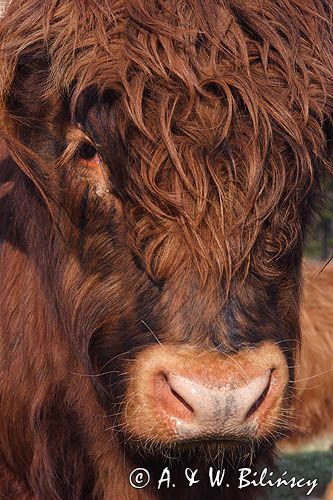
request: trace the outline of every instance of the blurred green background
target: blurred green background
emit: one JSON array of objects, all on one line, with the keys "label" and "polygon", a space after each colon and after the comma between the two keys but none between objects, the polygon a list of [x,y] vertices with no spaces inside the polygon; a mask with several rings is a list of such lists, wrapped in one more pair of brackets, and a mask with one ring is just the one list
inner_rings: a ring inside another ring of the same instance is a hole
[{"label": "blurred green background", "polygon": [[[278,464],[278,471],[274,473],[275,479],[286,470],[288,480],[294,476],[297,479],[304,478],[307,480],[317,479],[318,484],[308,496],[309,486],[302,488],[290,488],[289,486],[271,487],[265,487],[267,498],[274,500],[316,500],[323,499],[327,485],[332,478],[333,460],[333,451],[320,449],[321,445],[316,445],[320,448],[314,451],[308,450],[282,454]],[[327,437],[327,444],[333,441]]]},{"label": "blurred green background", "polygon": [[312,224],[307,236],[306,255],[307,257],[312,259],[327,260],[332,256],[333,248],[333,180],[331,179],[326,181],[324,179],[322,188],[325,195],[321,206],[316,208]]}]

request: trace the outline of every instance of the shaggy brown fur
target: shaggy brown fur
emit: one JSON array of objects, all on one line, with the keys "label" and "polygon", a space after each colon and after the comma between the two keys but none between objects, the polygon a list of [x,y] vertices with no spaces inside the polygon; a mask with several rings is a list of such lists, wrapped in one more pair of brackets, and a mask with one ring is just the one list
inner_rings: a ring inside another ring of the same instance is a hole
[{"label": "shaggy brown fur", "polygon": [[[275,341],[289,362],[291,391],[295,348],[299,332],[300,270],[304,236],[322,172],[332,170],[330,147],[333,105],[333,75],[332,6],[330,0],[170,0],[163,2],[156,0],[12,0],[0,27],[0,132],[10,153],[0,168],[0,403],[1,483],[9,498],[64,499],[167,498],[218,498],[221,492],[207,488],[187,489],[180,480],[181,462],[206,470],[205,443],[194,456],[185,449],[161,449],[158,439],[133,444],[126,425],[119,425],[126,406],[128,366],[136,362],[136,354],[152,343],[190,344],[206,351],[212,349],[228,355],[266,340]],[[145,463],[157,471],[167,463],[166,454],[176,455],[171,467],[179,481],[171,493],[150,489],[134,491],[128,484],[128,471]],[[232,472],[238,465],[269,456],[274,436],[226,451],[224,465]],[[234,499],[243,493],[233,484],[224,493]],[[221,445],[208,450],[221,452]]]},{"label": "shaggy brown fur", "polygon": [[321,273],[320,271],[324,264],[307,262],[305,278],[303,303],[301,308],[302,346],[297,359],[297,365],[295,377],[296,389],[296,395],[293,406],[295,414],[295,423],[299,432],[287,439],[285,444],[296,444],[312,438],[324,432],[333,432],[333,309],[332,305],[333,289],[333,265],[329,264]]},{"label": "shaggy brown fur", "polygon": [[[298,354],[295,377],[296,392],[292,407],[291,419],[295,432],[286,439],[282,440],[280,444],[282,450],[293,448],[323,434],[332,435],[333,431],[333,311],[332,303],[333,291],[333,266],[331,262],[324,268],[324,263],[306,262],[303,298],[301,309],[301,333],[302,347]],[[332,500],[333,496],[333,479],[327,487],[324,500]]]}]

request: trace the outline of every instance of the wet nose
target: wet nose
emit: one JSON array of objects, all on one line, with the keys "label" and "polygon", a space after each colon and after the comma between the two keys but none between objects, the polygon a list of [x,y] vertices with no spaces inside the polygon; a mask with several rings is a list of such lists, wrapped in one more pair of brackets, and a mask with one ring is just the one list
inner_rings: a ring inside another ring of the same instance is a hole
[{"label": "wet nose", "polygon": [[177,434],[183,439],[192,439],[220,437],[227,439],[249,437],[257,430],[259,423],[258,419],[251,418],[264,402],[274,381],[274,369],[265,369],[262,374],[252,377],[246,377],[243,384],[230,381],[226,383],[221,376],[216,380],[211,380],[208,385],[198,377],[197,379],[183,376],[175,372],[162,371],[156,375],[157,379],[155,383],[157,400],[162,411],[169,416],[170,420],[174,423]]},{"label": "wet nose", "polygon": [[288,403],[287,393],[288,389],[289,372],[285,357],[278,345],[272,342],[267,342],[253,348],[244,349],[235,354],[229,355],[213,351],[201,351],[197,348],[185,346],[152,346],[143,351],[129,373],[130,381],[126,395],[126,409],[125,422],[129,433],[139,438],[166,444],[206,440],[233,442],[267,438],[280,429],[283,413]]}]

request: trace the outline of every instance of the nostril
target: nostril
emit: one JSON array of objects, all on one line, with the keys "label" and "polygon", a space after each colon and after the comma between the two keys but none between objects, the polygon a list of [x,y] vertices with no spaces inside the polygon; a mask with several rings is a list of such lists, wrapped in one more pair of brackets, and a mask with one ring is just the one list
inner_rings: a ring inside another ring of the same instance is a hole
[{"label": "nostril", "polygon": [[274,369],[272,369],[270,373],[270,377],[269,378],[266,386],[263,391],[259,397],[251,407],[247,413],[245,419],[246,420],[254,414],[259,408],[263,403],[265,400],[270,388],[272,376]]},{"label": "nostril", "polygon": [[183,419],[188,419],[192,417],[194,413],[193,409],[186,401],[172,386],[168,377],[167,373],[161,371],[156,378],[157,382],[157,388],[158,398],[163,408],[167,411],[168,415]]},{"label": "nostril", "polygon": [[174,397],[186,408],[189,412],[194,413],[194,411],[192,407],[178,394],[175,390],[170,387],[171,392]]}]

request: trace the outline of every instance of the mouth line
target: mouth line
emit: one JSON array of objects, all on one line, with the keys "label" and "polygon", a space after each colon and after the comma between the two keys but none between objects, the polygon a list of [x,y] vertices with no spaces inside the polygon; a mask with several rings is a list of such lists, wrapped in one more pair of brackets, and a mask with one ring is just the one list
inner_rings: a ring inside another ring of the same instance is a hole
[{"label": "mouth line", "polygon": [[177,439],[177,441],[169,443],[163,443],[163,446],[167,449],[169,449],[175,452],[187,452],[187,451],[191,452],[195,449],[203,448],[205,449],[218,450],[221,446],[221,450],[234,449],[239,446],[243,448],[247,446],[249,447],[253,446],[255,439],[247,438],[246,439],[239,437],[240,438],[235,437],[227,439],[217,437],[213,439],[208,437],[204,438],[204,437],[200,439],[192,438]]}]

